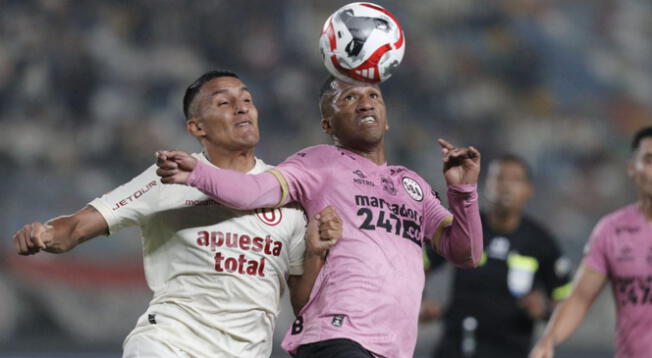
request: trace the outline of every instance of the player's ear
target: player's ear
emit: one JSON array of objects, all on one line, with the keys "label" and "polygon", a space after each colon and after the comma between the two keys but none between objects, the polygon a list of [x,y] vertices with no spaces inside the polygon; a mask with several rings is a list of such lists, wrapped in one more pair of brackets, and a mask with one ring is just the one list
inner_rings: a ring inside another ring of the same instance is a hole
[{"label": "player's ear", "polygon": [[325,133],[329,135],[331,135],[333,130],[332,127],[330,119],[322,118],[321,123],[322,128]]},{"label": "player's ear", "polygon": [[187,130],[192,136],[197,137],[201,137],[205,136],[205,131],[204,133],[202,122],[197,119],[194,117],[187,120],[186,123]]}]

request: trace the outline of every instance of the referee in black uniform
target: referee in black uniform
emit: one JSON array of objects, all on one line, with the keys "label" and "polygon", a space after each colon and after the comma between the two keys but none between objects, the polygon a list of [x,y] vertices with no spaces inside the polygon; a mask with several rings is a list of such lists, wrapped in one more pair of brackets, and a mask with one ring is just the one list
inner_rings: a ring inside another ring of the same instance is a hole
[{"label": "referee in black uniform", "polygon": [[[530,349],[535,321],[546,318],[555,302],[565,298],[571,290],[569,261],[562,257],[557,244],[547,231],[523,213],[524,206],[533,193],[533,187],[530,168],[523,159],[514,155],[504,155],[490,162],[485,191],[488,201],[488,208],[482,215],[484,246],[485,250],[478,268],[470,270],[455,269],[453,278],[452,295],[443,317],[444,333],[434,353],[434,358],[526,358]],[[438,310],[434,302],[425,301],[422,305],[422,321],[435,318]],[[430,249],[427,253],[426,268],[431,271],[446,262]]]}]

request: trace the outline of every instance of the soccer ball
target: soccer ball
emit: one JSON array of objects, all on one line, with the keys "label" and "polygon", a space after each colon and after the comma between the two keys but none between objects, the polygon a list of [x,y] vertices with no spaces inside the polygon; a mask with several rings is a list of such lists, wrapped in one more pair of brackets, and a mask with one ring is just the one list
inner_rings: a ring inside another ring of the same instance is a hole
[{"label": "soccer ball", "polygon": [[346,5],[334,12],[325,22],[320,39],[320,48],[326,68],[332,75],[341,80],[351,82],[379,83],[388,79],[401,63],[405,49],[405,37],[401,26],[393,14],[379,5],[365,2],[359,2]]}]

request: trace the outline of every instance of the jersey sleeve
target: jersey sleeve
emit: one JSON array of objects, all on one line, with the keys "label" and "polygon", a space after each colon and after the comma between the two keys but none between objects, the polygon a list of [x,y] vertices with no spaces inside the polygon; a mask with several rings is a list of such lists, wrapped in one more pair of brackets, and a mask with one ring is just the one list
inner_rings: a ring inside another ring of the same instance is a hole
[{"label": "jersey sleeve", "polygon": [[592,232],[588,242],[585,248],[585,256],[583,262],[585,265],[597,272],[607,275],[609,274],[609,269],[606,242],[608,235],[607,229],[608,225],[605,225],[605,221],[603,218],[596,226]]},{"label": "jersey sleeve", "polygon": [[128,182],[92,201],[88,204],[95,208],[103,216],[107,223],[109,228],[109,235],[123,228],[141,224],[144,218],[157,210],[160,194],[163,184],[159,181],[155,171],[157,166],[153,165],[147,169],[142,173]]},{"label": "jersey sleeve", "polygon": [[449,205],[453,218],[448,217],[446,220],[451,220],[449,226],[447,221],[440,223],[433,237],[433,244],[438,253],[454,264],[458,267],[467,268],[472,268],[479,264],[483,253],[483,239],[482,226],[479,211],[477,189],[477,184],[463,184],[461,185],[449,185],[447,192]]},{"label": "jersey sleeve", "polygon": [[291,223],[292,227],[290,240],[289,253],[289,275],[303,275],[303,267],[305,248],[305,239],[307,223],[306,217],[303,211],[297,208],[288,208],[292,213],[292,219]]},{"label": "jersey sleeve", "polygon": [[439,252],[439,248],[435,246],[438,245],[445,228],[450,225],[453,219],[453,215],[442,205],[437,195],[428,184],[424,200],[424,222],[425,226],[424,235],[426,241],[431,243],[431,246],[435,247],[435,251]]},{"label": "jersey sleeve", "polygon": [[281,185],[282,191],[282,197],[281,202],[294,201],[302,203],[312,200],[318,191],[326,177],[323,172],[327,155],[324,150],[314,147],[296,153],[288,158],[274,169],[269,171],[274,174]]}]

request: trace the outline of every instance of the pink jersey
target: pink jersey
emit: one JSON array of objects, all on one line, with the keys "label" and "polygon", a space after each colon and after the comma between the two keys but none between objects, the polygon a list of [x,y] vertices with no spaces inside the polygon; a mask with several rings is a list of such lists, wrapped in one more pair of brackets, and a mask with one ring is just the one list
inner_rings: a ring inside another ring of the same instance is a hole
[{"label": "pink jersey", "polygon": [[[292,353],[299,345],[336,338],[347,338],[355,341],[379,356],[397,358],[413,357],[417,334],[418,315],[424,283],[422,244],[441,234],[444,226],[450,223],[452,215],[441,203],[426,181],[417,174],[401,166],[377,165],[371,161],[352,152],[329,145],[320,145],[304,149],[289,158],[277,167],[284,194],[288,194],[291,200],[300,202],[311,217],[328,205],[336,207],[343,221],[343,237],[330,251],[328,258],[315,283],[310,299],[285,337],[282,346]],[[465,208],[474,207],[476,217],[471,213],[468,218],[459,218],[459,222],[476,225],[466,232],[477,233],[474,229],[481,228],[477,211],[477,195],[474,184],[449,189],[449,200]]]},{"label": "pink jersey", "polygon": [[652,225],[644,216],[637,204],[632,204],[610,214],[601,219],[594,229],[588,244],[584,264],[590,268],[607,276],[611,282],[617,309],[616,347],[617,345],[616,358],[645,358],[652,357]]}]

